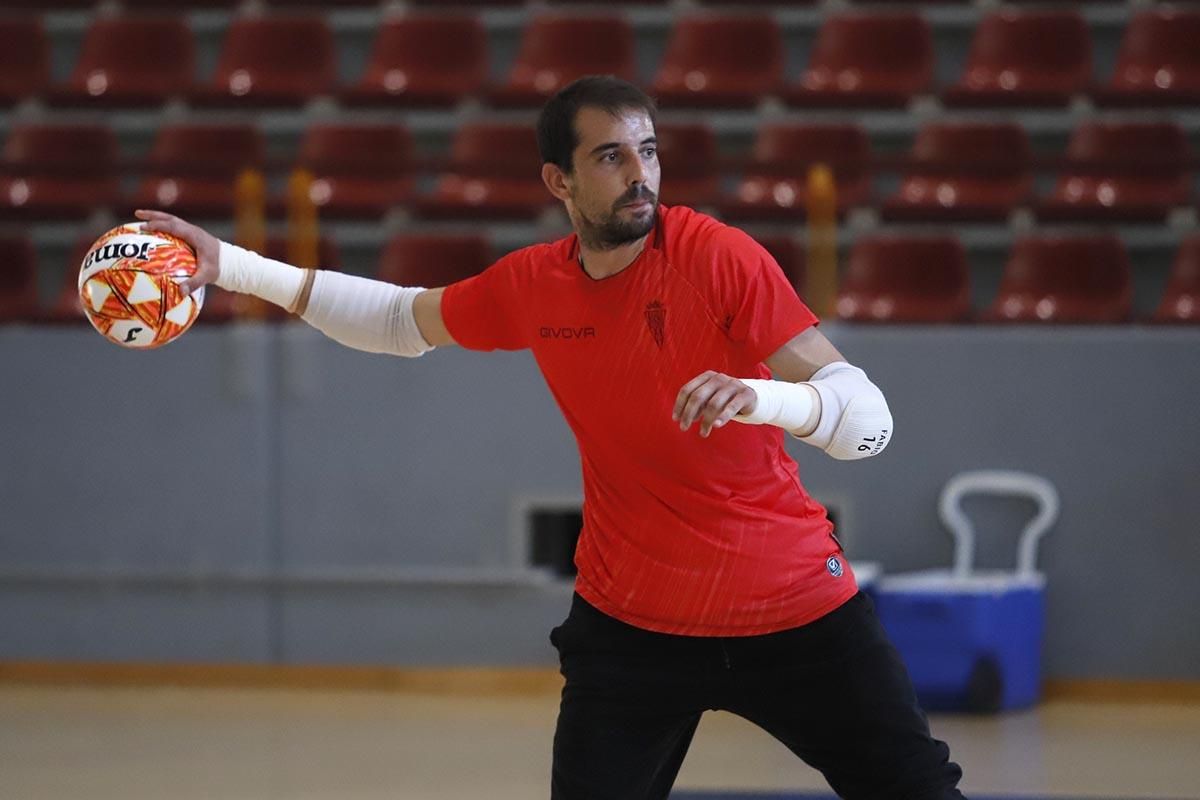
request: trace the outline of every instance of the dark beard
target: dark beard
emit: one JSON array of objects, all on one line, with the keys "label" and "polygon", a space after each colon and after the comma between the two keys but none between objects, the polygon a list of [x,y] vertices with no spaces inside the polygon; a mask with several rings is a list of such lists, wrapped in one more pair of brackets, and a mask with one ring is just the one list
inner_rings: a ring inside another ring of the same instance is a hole
[{"label": "dark beard", "polygon": [[[602,220],[594,221],[579,213],[578,234],[581,242],[588,249],[600,251],[611,250],[636,241],[645,236],[652,230],[657,219],[657,197],[655,193],[644,188],[628,192],[615,202],[612,210]],[[625,221],[619,215],[620,206],[639,200],[648,200],[656,210],[644,220],[636,219]]]}]

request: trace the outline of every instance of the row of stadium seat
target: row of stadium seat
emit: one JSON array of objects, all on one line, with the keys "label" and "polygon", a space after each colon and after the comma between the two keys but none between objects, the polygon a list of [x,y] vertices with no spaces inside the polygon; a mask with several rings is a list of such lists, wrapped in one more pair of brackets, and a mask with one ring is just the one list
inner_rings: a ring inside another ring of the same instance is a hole
[{"label": "row of stadium seat", "polygon": [[[197,82],[193,37],[185,19],[169,16],[98,16],[89,27],[75,68],[63,83],[50,83],[49,43],[38,19],[0,19],[0,103],[11,104],[34,95],[55,106],[148,107],[182,96],[195,106],[269,107],[301,105],[318,96],[335,96],[344,106],[447,107],[474,96],[496,107],[532,107],[581,74],[610,73],[637,81],[635,29],[624,16],[545,13],[534,16],[523,31],[515,62],[500,85],[488,85],[488,35],[480,19],[471,15],[415,14],[387,19],[378,31],[363,74],[353,85],[338,87],[334,35],[324,16],[238,16],[228,27],[216,71],[208,82]],[[664,107],[752,108],[769,96],[803,108],[905,107],[915,96],[934,94],[934,42],[927,21],[918,13],[853,12],[830,15],[821,27],[807,67],[797,77],[785,77],[786,49],[778,22],[768,14],[683,15],[674,22],[661,63],[648,88]],[[1102,85],[1095,81],[1091,39],[1086,21],[1077,10],[1004,10],[986,14],[976,29],[968,60],[957,82],[939,91],[943,104],[956,107],[1064,107],[1079,94],[1090,94],[1101,106],[1200,106],[1200,10],[1163,7],[1136,12],[1127,25],[1113,74]]]},{"label": "row of stadium seat", "polygon": [[[886,160],[874,159],[866,131],[851,124],[763,123],[750,152],[737,159],[721,155],[714,130],[702,124],[659,124],[660,157],[664,167],[662,202],[706,208],[728,219],[794,222],[805,217],[809,165],[822,162],[833,167],[838,211],[877,206],[885,220],[900,222],[943,221],[1005,222],[1017,208],[1032,208],[1039,221],[1166,222],[1173,210],[1194,204],[1193,153],[1183,130],[1174,122],[1114,122],[1090,120],[1076,126],[1064,154],[1050,160],[1034,155],[1026,131],[1014,123],[927,122],[918,131],[910,154],[889,168]],[[266,146],[262,133],[252,125],[174,124],[159,129],[146,158],[133,163],[119,161],[114,133],[104,126],[22,124],[9,133],[0,163],[0,219],[27,221],[80,218],[100,209],[162,208],[186,217],[227,218],[233,213],[236,177],[242,169],[264,167]],[[314,175],[309,196],[323,217],[373,219],[398,208],[424,219],[531,219],[558,205],[542,184],[535,132],[530,124],[475,121],[454,131],[448,158],[420,160],[410,131],[401,125],[317,124],[306,129],[294,159],[278,167],[303,166]],[[882,172],[900,172],[899,190],[880,201],[873,196],[873,176]],[[1034,177],[1041,173],[1057,175],[1050,192],[1035,196]],[[129,191],[120,191],[120,176],[139,177]],[[268,205],[278,212],[285,198],[276,195]]]},{"label": "row of stadium seat", "polygon": [[[649,7],[693,3],[703,6],[726,7],[752,7],[759,10],[819,6],[825,0],[406,0],[407,4],[419,7],[468,8],[515,8],[548,4],[552,6],[604,6],[617,5],[629,7],[644,6]],[[87,9],[101,5],[135,9],[156,9],[161,7],[161,0],[5,0],[4,6],[15,9],[60,10]],[[297,8],[359,7],[364,8],[387,7],[395,4],[396,0],[266,0],[266,5],[274,7]],[[171,5],[179,8],[196,9],[228,9],[251,4],[255,0],[180,0]],[[882,3],[906,5],[943,5],[973,3],[977,0],[851,0],[864,5],[876,5]],[[1100,6],[1141,4],[1152,0],[1074,0],[1081,4]],[[1013,3],[1030,4],[1062,2],[1062,0],[1008,0]]]},{"label": "row of stadium seat", "polygon": [[[1011,248],[996,298],[982,314],[972,315],[970,267],[963,247],[954,236],[919,236],[882,235],[862,238],[851,248],[836,302],[837,317],[855,322],[947,323],[973,320],[986,322],[1118,324],[1132,320],[1131,264],[1123,242],[1113,235],[1038,236],[1020,239]],[[443,285],[483,271],[494,256],[487,240],[481,236],[407,235],[394,236],[385,246],[376,273],[380,279],[404,285]],[[82,321],[76,288],[77,265],[94,237],[81,236],[53,307],[39,307],[34,249],[26,237],[0,237],[0,321]],[[1180,244],[1165,291],[1153,316],[1144,322],[1200,324],[1200,236],[1193,236]],[[773,255],[801,294],[806,280],[804,249],[795,238],[764,237],[759,240]],[[235,314],[237,298],[214,289],[207,300],[201,320],[225,321]],[[323,266],[338,268],[339,258],[332,241],[322,239],[319,259]],[[284,241],[272,240],[265,253],[276,258],[288,258]]]}]

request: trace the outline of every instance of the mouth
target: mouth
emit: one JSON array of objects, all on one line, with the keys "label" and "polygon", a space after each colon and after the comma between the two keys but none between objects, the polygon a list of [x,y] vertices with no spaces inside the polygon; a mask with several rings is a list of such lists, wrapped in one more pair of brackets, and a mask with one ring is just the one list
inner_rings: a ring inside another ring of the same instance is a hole
[{"label": "mouth", "polygon": [[639,210],[650,208],[652,205],[650,201],[646,199],[640,199],[638,200],[624,204],[620,208]]}]

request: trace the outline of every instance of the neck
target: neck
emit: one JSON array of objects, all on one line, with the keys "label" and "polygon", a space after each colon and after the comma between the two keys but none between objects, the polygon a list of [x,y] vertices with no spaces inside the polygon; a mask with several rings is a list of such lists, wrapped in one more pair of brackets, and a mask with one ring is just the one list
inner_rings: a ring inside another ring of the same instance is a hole
[{"label": "neck", "polygon": [[588,276],[597,280],[610,277],[620,272],[630,265],[641,253],[645,246],[648,234],[633,242],[608,249],[593,249],[586,246],[581,240],[579,246],[579,259],[582,267]]}]

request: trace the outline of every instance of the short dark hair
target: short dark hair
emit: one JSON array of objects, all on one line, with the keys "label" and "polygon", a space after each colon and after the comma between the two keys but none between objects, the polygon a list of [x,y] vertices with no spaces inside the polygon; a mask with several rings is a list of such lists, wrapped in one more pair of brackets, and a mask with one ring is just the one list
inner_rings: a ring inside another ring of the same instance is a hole
[{"label": "short dark hair", "polygon": [[625,110],[643,110],[654,123],[656,114],[655,102],[635,85],[611,75],[594,75],[579,78],[561,89],[542,107],[537,124],[537,139],[542,162],[554,164],[569,174],[573,169],[573,152],[579,143],[575,122],[579,110],[585,107],[597,108],[615,116]]}]

